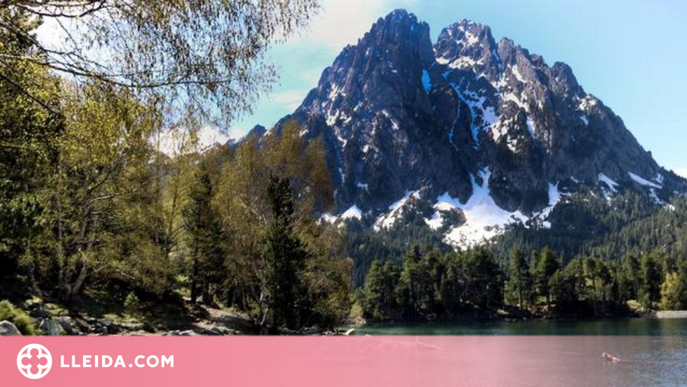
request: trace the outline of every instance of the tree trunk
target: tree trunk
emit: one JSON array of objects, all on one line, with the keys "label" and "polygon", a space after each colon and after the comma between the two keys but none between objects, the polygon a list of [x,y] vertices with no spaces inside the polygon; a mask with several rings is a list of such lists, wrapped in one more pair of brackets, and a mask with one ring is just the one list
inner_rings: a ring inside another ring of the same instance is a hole
[{"label": "tree trunk", "polygon": [[193,265],[191,283],[191,303],[195,305],[197,298],[197,288],[198,266],[198,261],[197,256],[198,255],[194,254]]}]

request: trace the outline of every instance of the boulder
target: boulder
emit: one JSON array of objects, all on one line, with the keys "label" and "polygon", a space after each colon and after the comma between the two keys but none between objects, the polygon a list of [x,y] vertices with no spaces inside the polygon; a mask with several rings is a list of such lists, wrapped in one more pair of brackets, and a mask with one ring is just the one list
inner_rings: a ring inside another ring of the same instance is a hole
[{"label": "boulder", "polygon": [[45,319],[40,322],[39,328],[44,335],[51,336],[58,336],[66,334],[66,332],[58,321],[52,318],[48,318],[50,319]]},{"label": "boulder", "polygon": [[8,321],[4,321],[0,322],[0,336],[19,336],[23,335],[21,333],[14,324]]},{"label": "boulder", "polygon": [[107,318],[103,318],[98,320],[97,319],[98,332],[104,334],[115,334],[119,332],[120,331],[120,327]]},{"label": "boulder", "polygon": [[43,304],[36,303],[29,306],[30,312],[29,310],[29,315],[34,318],[39,320],[48,319],[52,317],[52,314],[44,308]]},{"label": "boulder", "polygon": [[120,323],[119,326],[120,328],[125,331],[139,331],[144,330],[144,324],[140,323],[130,322]]},{"label": "boulder", "polygon": [[204,329],[202,332],[203,335],[216,336],[220,336],[235,335],[236,333],[235,331],[226,327],[222,326],[214,326],[208,329]]},{"label": "boulder", "polygon": [[79,331],[76,325],[73,321],[71,317],[65,316],[61,316],[56,319],[56,320],[68,335],[74,335],[79,333]]},{"label": "boulder", "polygon": [[199,336],[197,333],[192,330],[181,331],[177,330],[172,330],[174,331],[169,331],[169,332],[164,335],[166,336]]},{"label": "boulder", "polygon": [[156,328],[152,324],[148,322],[144,322],[143,325],[142,329],[146,332],[150,333],[154,333],[156,332]]}]

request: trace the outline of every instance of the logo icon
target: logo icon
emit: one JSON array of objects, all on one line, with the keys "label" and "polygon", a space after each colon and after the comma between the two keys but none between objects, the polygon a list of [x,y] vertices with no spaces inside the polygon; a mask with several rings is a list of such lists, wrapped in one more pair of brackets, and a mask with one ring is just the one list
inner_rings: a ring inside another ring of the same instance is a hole
[{"label": "logo icon", "polygon": [[51,368],[52,364],[52,357],[49,351],[43,346],[39,344],[29,344],[21,349],[17,357],[17,366],[19,370],[26,378],[33,379],[40,379],[47,375]]}]

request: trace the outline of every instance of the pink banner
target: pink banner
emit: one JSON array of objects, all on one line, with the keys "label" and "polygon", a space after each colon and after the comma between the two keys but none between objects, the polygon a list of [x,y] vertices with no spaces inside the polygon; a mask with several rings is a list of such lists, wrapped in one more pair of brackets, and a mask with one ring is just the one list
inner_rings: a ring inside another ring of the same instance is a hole
[{"label": "pink banner", "polygon": [[[673,377],[678,384],[687,374],[683,357],[687,340],[675,337],[517,337],[473,336],[432,337],[6,337],[0,338],[0,386],[186,386],[242,386],[299,387],[346,386],[611,386],[656,385],[657,378],[669,385]],[[619,362],[605,361],[601,356],[604,351],[620,358]]]}]

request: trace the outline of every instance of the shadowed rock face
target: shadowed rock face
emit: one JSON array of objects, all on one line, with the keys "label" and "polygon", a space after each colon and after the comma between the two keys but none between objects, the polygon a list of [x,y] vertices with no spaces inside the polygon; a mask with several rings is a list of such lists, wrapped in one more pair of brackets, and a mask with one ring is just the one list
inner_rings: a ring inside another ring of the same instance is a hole
[{"label": "shadowed rock face", "polygon": [[622,189],[635,189],[665,200],[687,188],[684,180],[662,169],[640,145],[616,115],[598,99],[584,91],[567,65],[558,62],[550,66],[540,57],[506,39],[496,42],[489,27],[463,20],[443,29],[435,45],[430,41],[429,26],[401,9],[377,21],[356,45],[347,47],[323,73],[317,87],[310,92],[300,107],[276,126],[276,133],[287,119],[296,119],[305,126],[304,136],[308,138],[323,137],[337,190],[338,212],[355,205],[364,212],[387,213],[391,204],[414,192],[413,201],[422,200],[433,206],[443,193],[465,205],[480,187],[488,187],[488,193],[496,206],[509,212],[533,216],[552,203],[553,186],[571,193],[584,185],[608,194]]}]

